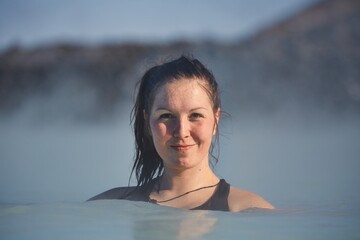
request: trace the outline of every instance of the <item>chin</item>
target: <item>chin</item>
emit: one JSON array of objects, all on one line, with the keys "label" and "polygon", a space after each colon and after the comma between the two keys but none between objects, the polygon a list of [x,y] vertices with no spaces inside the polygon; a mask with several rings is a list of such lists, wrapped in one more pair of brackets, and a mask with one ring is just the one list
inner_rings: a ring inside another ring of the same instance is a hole
[{"label": "chin", "polygon": [[171,165],[172,167],[186,169],[191,168],[195,166],[200,163],[194,161],[193,159],[185,158],[178,158],[180,159],[175,159],[171,161]]}]

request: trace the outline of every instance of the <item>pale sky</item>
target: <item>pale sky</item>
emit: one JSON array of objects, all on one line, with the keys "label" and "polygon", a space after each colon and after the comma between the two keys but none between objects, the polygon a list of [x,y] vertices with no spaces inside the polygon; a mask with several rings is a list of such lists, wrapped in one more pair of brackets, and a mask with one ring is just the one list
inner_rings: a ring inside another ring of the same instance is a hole
[{"label": "pale sky", "polygon": [[255,32],[262,26],[279,20],[318,0],[184,0],[180,1],[170,0],[136,0],[130,1],[116,0],[0,0],[0,50],[16,43],[25,46],[34,46],[46,43],[66,41],[73,41],[89,43],[98,43],[116,41],[165,41],[175,39],[185,39],[194,40],[209,37],[214,39],[226,41],[238,39],[250,33]]}]

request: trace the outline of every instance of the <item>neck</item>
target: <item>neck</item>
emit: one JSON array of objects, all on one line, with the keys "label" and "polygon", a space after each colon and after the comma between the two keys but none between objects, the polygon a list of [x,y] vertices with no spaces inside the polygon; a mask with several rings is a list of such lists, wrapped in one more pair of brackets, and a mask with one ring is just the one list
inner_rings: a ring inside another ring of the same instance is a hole
[{"label": "neck", "polygon": [[204,166],[200,168],[199,167],[180,171],[175,169],[166,168],[163,175],[160,180],[160,190],[169,190],[175,193],[180,193],[204,186],[216,184],[219,180],[217,176],[212,171],[209,166]]}]

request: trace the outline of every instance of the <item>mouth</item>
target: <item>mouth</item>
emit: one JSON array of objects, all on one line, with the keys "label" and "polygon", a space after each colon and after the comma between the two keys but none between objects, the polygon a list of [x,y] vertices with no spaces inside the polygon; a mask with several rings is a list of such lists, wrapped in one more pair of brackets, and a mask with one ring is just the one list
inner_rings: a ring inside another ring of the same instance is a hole
[{"label": "mouth", "polygon": [[188,150],[192,147],[196,145],[194,144],[191,144],[187,145],[171,145],[171,148],[175,149],[174,150],[183,152]]}]

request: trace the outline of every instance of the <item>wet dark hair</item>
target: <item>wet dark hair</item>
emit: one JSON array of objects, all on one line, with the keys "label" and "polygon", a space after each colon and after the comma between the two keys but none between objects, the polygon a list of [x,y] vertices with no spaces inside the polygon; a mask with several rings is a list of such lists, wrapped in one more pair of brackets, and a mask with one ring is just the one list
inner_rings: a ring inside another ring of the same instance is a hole
[{"label": "wet dark hair", "polygon": [[[134,164],[131,172],[130,179],[135,170],[137,182],[137,187],[145,186],[155,177],[159,177],[162,173],[164,169],[163,161],[156,150],[151,136],[150,135],[149,124],[145,118],[144,113],[149,114],[156,94],[158,89],[167,83],[183,79],[193,80],[198,81],[207,93],[213,106],[214,113],[220,108],[220,101],[218,89],[218,85],[213,75],[199,60],[189,57],[181,56],[180,58],[160,65],[155,66],[146,71],[138,84],[137,94],[134,106],[131,113],[131,120],[135,137],[135,142],[136,152],[134,158]],[[210,149],[210,154],[217,163],[217,159],[212,153],[214,145],[213,143]],[[215,141],[218,141],[218,127],[217,132]]]}]

